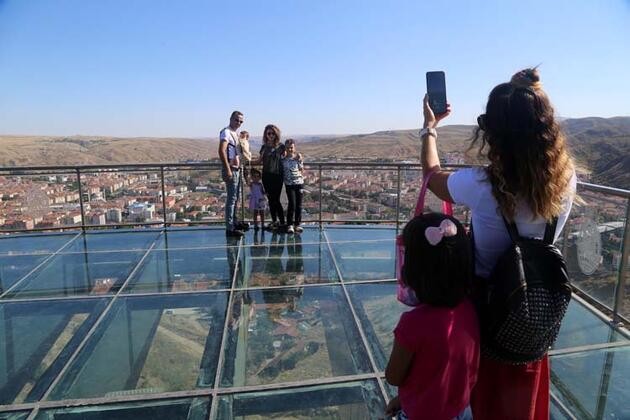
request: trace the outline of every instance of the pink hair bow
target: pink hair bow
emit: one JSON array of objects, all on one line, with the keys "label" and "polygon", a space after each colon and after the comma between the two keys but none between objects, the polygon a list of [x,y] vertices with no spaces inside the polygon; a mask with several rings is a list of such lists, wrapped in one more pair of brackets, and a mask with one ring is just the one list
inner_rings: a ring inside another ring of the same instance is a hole
[{"label": "pink hair bow", "polygon": [[447,219],[442,221],[438,227],[428,227],[425,231],[425,236],[427,240],[430,244],[434,246],[441,242],[444,237],[449,237],[456,236],[457,232],[457,226],[450,220]]}]

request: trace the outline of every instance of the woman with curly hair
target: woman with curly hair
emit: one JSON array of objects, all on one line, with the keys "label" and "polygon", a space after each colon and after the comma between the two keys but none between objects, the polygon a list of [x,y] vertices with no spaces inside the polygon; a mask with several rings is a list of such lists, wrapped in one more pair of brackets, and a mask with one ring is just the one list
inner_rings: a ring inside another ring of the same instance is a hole
[{"label": "woman with curly hair", "polygon": [[[465,205],[471,209],[474,229],[475,275],[482,282],[487,279],[497,260],[512,244],[503,220],[514,221],[522,237],[542,238],[547,222],[558,217],[554,241],[558,237],[567,220],[575,194],[576,180],[573,162],[549,98],[544,92],[537,69],[525,69],[515,74],[509,82],[500,84],[490,92],[485,113],[478,117],[478,125],[473,135],[471,147],[479,146],[479,154],[490,162],[486,167],[469,168],[450,173],[440,170],[435,127],[438,122],[450,114],[450,106],[445,114],[435,116],[425,95],[424,104],[424,127],[420,133],[422,144],[421,159],[424,173],[434,169],[439,170],[430,180],[429,189],[443,200]],[[520,419],[533,420],[549,418],[549,362],[546,354],[541,360],[527,364],[515,365],[498,362],[482,356],[477,384],[473,390],[471,405],[475,420],[496,419]]]}]

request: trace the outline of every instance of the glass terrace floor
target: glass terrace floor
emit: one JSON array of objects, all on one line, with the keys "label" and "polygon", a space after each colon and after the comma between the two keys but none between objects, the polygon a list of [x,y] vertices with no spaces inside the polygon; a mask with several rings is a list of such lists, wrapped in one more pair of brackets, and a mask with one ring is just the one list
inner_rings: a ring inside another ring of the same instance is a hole
[{"label": "glass terrace floor", "polygon": [[[34,235],[0,238],[0,419],[214,419],[309,418],[382,419],[385,403],[395,391],[384,382],[383,371],[392,343],[392,331],[404,307],[395,300],[394,259],[395,229],[379,227],[332,227],[306,229],[301,236],[248,232],[244,240],[228,240],[220,228],[197,228]],[[612,329],[602,315],[576,297],[572,302],[552,356],[552,419],[630,419],[630,339],[624,331]]]}]

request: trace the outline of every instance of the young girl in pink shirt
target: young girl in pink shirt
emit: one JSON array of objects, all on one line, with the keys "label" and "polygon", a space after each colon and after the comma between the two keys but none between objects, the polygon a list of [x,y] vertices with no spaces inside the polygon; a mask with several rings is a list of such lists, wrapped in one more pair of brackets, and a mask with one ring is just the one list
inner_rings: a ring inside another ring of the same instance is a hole
[{"label": "young girl in pink shirt", "polygon": [[387,381],[399,389],[399,395],[389,402],[385,413],[398,419],[463,420],[473,419],[469,404],[471,391],[476,381],[479,362],[479,329],[475,309],[468,297],[472,276],[472,248],[462,225],[452,217],[437,213],[430,213],[415,217],[404,227],[405,263],[402,269],[403,281],[413,289],[420,304],[402,315],[394,331],[394,346],[385,372]]}]

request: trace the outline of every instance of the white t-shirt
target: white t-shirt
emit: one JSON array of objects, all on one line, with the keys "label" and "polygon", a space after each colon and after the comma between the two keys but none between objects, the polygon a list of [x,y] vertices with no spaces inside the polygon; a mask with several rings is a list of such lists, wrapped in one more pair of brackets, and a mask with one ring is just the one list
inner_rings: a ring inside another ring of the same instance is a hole
[{"label": "white t-shirt", "polygon": [[[456,204],[463,204],[471,209],[474,234],[475,250],[475,271],[478,276],[488,277],[492,269],[501,255],[511,244],[510,238],[500,214],[498,204],[492,193],[491,185],[483,168],[466,168],[449,175],[447,184],[449,192]],[[524,202],[518,201],[516,209],[515,220],[520,236],[531,238],[543,238],[546,224],[544,220],[539,218],[533,220],[532,213],[528,205]],[[570,182],[569,190],[564,202],[564,208],[558,219],[554,240],[557,239],[565,224],[571,209],[577,180],[574,174]]]},{"label": "white t-shirt", "polygon": [[220,142],[227,142],[227,148],[226,152],[228,161],[232,167],[237,168],[240,166],[240,160],[238,157],[238,147],[239,143],[237,133],[228,126],[224,128],[220,131]]}]

